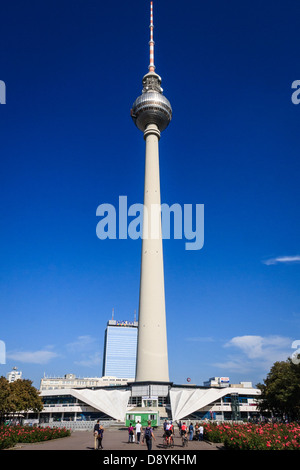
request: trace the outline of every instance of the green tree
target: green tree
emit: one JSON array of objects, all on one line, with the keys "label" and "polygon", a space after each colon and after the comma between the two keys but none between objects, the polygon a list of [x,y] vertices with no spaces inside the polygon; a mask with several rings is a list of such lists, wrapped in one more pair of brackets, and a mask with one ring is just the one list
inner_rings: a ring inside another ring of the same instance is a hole
[{"label": "green tree", "polygon": [[0,423],[4,422],[5,416],[7,414],[10,407],[10,385],[6,378],[2,376],[0,378]]},{"label": "green tree", "polygon": [[43,403],[38,390],[32,386],[32,381],[28,380],[16,380],[15,382],[9,383],[6,378],[0,376],[0,421],[3,421],[7,415],[12,413],[19,416],[23,412],[27,412],[30,410],[37,413],[43,409]]},{"label": "green tree", "polygon": [[284,416],[291,420],[296,420],[300,419],[300,365],[288,358],[286,361],[275,362],[269,372],[263,384],[257,384],[257,386],[261,391],[261,398],[259,407],[262,412],[269,411],[275,415],[283,418]]}]

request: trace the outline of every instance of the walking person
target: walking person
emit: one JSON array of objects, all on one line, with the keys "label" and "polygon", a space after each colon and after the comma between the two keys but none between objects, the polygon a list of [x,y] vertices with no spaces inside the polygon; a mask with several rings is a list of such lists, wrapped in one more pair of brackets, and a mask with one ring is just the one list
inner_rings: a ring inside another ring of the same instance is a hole
[{"label": "walking person", "polygon": [[131,443],[133,442],[134,429],[131,423],[130,422],[130,426],[128,428],[128,442]]},{"label": "walking person", "polygon": [[148,421],[148,425],[145,430],[144,433],[144,435],[142,443],[144,443],[145,440],[146,442],[147,448],[150,452],[152,449],[152,437],[155,441],[156,440],[154,435],[153,430],[151,426],[151,421]]},{"label": "walking person", "polygon": [[199,441],[202,441],[203,439],[204,429],[202,425],[200,425],[199,428]]},{"label": "walking person", "polygon": [[197,440],[199,440],[199,426],[197,422],[195,425],[195,430],[194,428],[195,434],[196,441]]},{"label": "walking person", "polygon": [[103,437],[104,429],[102,425],[100,425],[100,420],[97,420],[97,422],[95,426],[94,427],[94,446],[95,450],[99,449],[103,449],[102,442]]},{"label": "walking person", "polygon": [[94,448],[95,450],[99,447],[98,446],[97,442],[98,432],[100,428],[100,420],[97,420],[97,423],[95,424],[93,432],[94,436]]},{"label": "walking person", "polygon": [[189,428],[189,440],[192,441],[193,439],[194,430],[193,423],[190,423]]},{"label": "walking person", "polygon": [[103,439],[104,429],[102,425],[101,424],[99,429],[97,438],[98,442],[98,449],[103,449],[102,441]]},{"label": "walking person", "polygon": [[135,427],[136,432],[137,444],[140,444],[140,439],[141,435],[142,427],[141,423],[138,421]]}]

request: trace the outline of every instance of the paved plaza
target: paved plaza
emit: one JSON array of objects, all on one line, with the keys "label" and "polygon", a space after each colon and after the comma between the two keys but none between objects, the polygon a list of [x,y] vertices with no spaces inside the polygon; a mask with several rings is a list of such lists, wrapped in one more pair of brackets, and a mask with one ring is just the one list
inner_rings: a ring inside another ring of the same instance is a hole
[{"label": "paved plaza", "polygon": [[[12,450],[67,450],[94,450],[94,437],[92,431],[73,431],[70,437],[61,438],[39,443],[25,444],[17,444]],[[128,443],[128,433],[127,429],[106,428],[104,433],[103,446],[105,451],[110,450],[132,451],[136,452],[138,450],[143,451],[147,451],[146,444]],[[220,450],[223,448],[221,444],[210,443],[206,441],[199,442],[197,441],[188,441],[188,446],[183,449],[181,439],[177,430],[175,435],[174,444],[174,448],[172,448],[170,452],[186,450],[190,451],[209,450]],[[152,451],[169,451],[163,447],[163,429],[156,429],[154,433],[156,441],[153,441]],[[96,452],[102,452],[100,450]]]}]

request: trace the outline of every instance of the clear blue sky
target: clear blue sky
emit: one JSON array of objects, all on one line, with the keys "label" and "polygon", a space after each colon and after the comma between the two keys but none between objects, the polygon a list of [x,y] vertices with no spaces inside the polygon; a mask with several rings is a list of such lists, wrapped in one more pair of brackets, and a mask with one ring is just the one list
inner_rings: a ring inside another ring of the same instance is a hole
[{"label": "clear blue sky", "polygon": [[[299,22],[300,8],[298,0],[180,2],[156,0],[154,4],[155,63],[166,95],[173,107],[173,120],[160,140],[160,158],[162,203],[205,204],[205,239],[202,251],[185,251],[184,240],[165,240],[164,245],[165,279],[170,379],[176,383],[186,383],[186,378],[200,385],[211,376],[229,376],[232,382],[243,380],[262,381],[275,360],[284,360],[293,353],[292,341],[300,339],[300,217],[300,144],[299,137],[300,107],[291,103],[292,81],[300,79],[299,46]],[[0,364],[0,375],[4,375],[15,365],[38,387],[41,375],[62,375],[69,372],[82,376],[101,376],[104,329],[114,307],[116,319],[133,320],[134,310],[138,310],[141,240],[99,240],[96,235],[96,208],[103,203],[117,204],[120,195],[127,195],[129,204],[143,202],[144,164],[144,139],[130,119],[130,107],[141,91],[141,81],[148,68],[149,1],[113,2],[56,0],[16,1],[2,4],[0,79],[6,82],[7,104],[0,106],[1,160],[1,189],[0,339],[5,342],[7,351],[6,364]]]}]

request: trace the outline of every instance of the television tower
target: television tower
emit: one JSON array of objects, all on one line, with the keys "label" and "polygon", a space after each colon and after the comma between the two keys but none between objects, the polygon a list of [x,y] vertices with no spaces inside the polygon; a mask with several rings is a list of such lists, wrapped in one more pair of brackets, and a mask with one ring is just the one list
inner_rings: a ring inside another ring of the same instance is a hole
[{"label": "television tower", "polygon": [[163,254],[162,244],[161,213],[160,179],[159,166],[159,141],[161,132],[168,126],[172,117],[172,109],[170,103],[164,95],[161,86],[161,78],[155,71],[154,59],[153,20],[153,2],[150,2],[150,58],[149,71],[142,79],[143,88],[142,93],[134,102],[131,111],[132,118],[136,126],[143,132],[146,146],[145,155],[144,211],[140,285],[139,314],[136,377],[136,382],[150,381],[159,382],[169,382],[165,301]]}]

